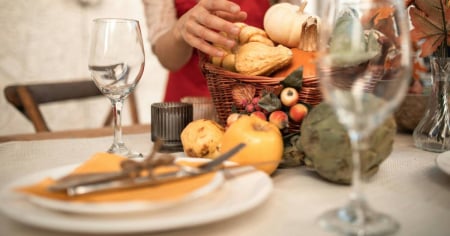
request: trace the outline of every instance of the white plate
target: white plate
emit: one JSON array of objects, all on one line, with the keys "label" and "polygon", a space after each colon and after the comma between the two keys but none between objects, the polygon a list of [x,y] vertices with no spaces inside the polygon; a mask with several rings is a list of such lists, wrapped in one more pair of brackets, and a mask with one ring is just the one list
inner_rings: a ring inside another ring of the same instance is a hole
[{"label": "white plate", "polygon": [[[40,206],[47,208],[71,213],[86,214],[117,214],[141,211],[146,211],[159,210],[163,208],[172,207],[195,199],[210,193],[220,187],[224,181],[224,175],[219,171],[214,177],[210,183],[184,196],[180,199],[154,202],[148,201],[139,201],[103,203],[93,203],[71,202],[46,198],[32,195],[26,195],[29,201]],[[16,186],[23,186],[32,183],[37,180],[47,177],[51,177],[55,179],[62,177],[80,165],[71,165],[44,171],[34,175],[24,177],[11,185]],[[199,159],[189,158],[178,158],[178,160],[186,160],[190,162],[204,162]]]},{"label": "white plate", "polygon": [[449,175],[450,175],[450,151],[449,151],[442,153],[438,155],[435,161],[436,161],[436,164],[441,170]]},{"label": "white plate", "polygon": [[48,172],[44,171],[14,182],[0,191],[0,209],[10,218],[25,224],[54,230],[70,232],[106,234],[117,233],[127,233],[152,232],[194,226],[222,220],[240,214],[253,208],[264,202],[273,190],[272,179],[264,173],[259,171],[252,172],[226,181],[219,189],[203,197],[169,208],[149,211],[107,215],[89,214],[68,214],[67,212],[57,211],[34,204],[22,195],[12,191],[13,187],[32,183],[26,181],[34,180],[48,176]]}]

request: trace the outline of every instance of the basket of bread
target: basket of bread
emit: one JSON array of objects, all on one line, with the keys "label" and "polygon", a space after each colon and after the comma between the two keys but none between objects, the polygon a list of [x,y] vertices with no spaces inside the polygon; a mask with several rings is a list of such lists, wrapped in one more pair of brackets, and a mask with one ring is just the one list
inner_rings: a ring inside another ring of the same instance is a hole
[{"label": "basket of bread", "polygon": [[288,3],[281,3],[271,6],[265,14],[263,29],[252,26],[240,22],[234,23],[241,28],[240,34],[235,38],[237,46],[230,50],[224,48],[219,45],[214,45],[225,52],[223,57],[208,57],[201,54],[200,67],[205,77],[218,115],[218,120],[221,125],[227,126],[237,114],[245,114],[258,116],[274,123],[285,133],[291,133],[298,132],[302,120],[309,108],[318,104],[322,100],[315,68],[315,60],[320,20],[317,16],[303,12],[307,1],[303,1],[299,6]]}]

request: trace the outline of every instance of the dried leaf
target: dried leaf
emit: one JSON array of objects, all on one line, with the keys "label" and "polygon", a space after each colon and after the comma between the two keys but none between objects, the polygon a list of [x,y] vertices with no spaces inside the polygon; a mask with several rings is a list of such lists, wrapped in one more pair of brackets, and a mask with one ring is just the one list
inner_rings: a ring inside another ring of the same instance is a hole
[{"label": "dried leaf", "polygon": [[397,46],[400,44],[400,40],[397,36],[396,38],[396,30],[394,29],[394,25],[393,18],[384,18],[386,19],[381,19],[379,20],[377,25],[374,28],[379,31],[383,34],[388,38],[394,40],[395,38],[396,42],[394,42]]},{"label": "dried leaf", "polygon": [[443,33],[443,28],[438,24],[429,20],[428,15],[424,12],[418,9],[413,7],[414,8],[410,8],[409,13],[411,17],[411,22],[414,27],[415,28],[411,32],[416,32],[416,36],[419,37],[414,39],[415,40],[419,40],[428,36],[439,34]]},{"label": "dried leaf", "polygon": [[378,25],[380,20],[386,19],[392,17],[395,11],[395,8],[391,7],[379,7],[381,8],[377,8],[370,11],[364,16],[361,22],[365,25],[365,24],[369,24]]},{"label": "dried leaf", "polygon": [[445,0],[417,0],[412,3],[413,5],[409,9],[409,13],[412,24],[414,28],[411,32],[411,37],[414,42],[424,41],[421,47],[421,57],[425,57],[430,55],[437,51],[438,48],[446,39],[448,44],[450,36],[450,32],[446,28],[449,26],[446,26],[450,19],[450,9]]},{"label": "dried leaf", "polygon": [[426,41],[422,44],[421,49],[422,49],[421,52],[420,57],[426,57],[430,55],[437,50],[437,48],[441,45],[444,40],[444,36],[442,35],[437,35],[429,37],[428,37]]},{"label": "dried leaf", "polygon": [[256,91],[256,89],[253,85],[249,84],[237,84],[232,87],[232,98],[234,102],[235,105],[239,107],[245,107],[251,100],[255,95]]},{"label": "dried leaf", "polygon": [[[443,0],[415,0],[414,3],[415,7],[426,14],[429,21],[443,29],[442,25],[443,21],[442,16],[443,10],[442,5],[448,12],[448,7],[445,7],[445,1]],[[446,19],[448,23],[449,18],[447,16]]]}]

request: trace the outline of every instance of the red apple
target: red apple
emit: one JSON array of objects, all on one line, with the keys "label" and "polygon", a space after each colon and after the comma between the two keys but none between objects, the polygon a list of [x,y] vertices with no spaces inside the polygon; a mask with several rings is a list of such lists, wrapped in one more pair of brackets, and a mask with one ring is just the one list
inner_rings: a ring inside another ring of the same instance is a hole
[{"label": "red apple", "polygon": [[298,103],[289,108],[289,116],[294,122],[298,122],[302,121],[307,114],[308,112],[308,107],[303,104]]},{"label": "red apple", "polygon": [[286,87],[281,91],[280,98],[282,104],[289,107],[294,105],[298,102],[299,96],[299,95],[296,89],[291,87]]},{"label": "red apple", "polygon": [[288,127],[288,115],[284,112],[280,110],[279,110],[272,112],[269,116],[269,122],[273,124],[280,129],[284,129],[284,128]]}]

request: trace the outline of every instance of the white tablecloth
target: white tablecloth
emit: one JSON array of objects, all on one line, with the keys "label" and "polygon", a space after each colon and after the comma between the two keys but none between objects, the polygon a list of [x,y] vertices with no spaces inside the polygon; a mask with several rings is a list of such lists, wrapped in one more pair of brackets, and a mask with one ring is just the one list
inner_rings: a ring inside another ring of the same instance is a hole
[{"label": "white tablecloth", "polygon": [[[435,164],[436,153],[422,151],[414,147],[410,135],[399,134],[396,138],[393,153],[382,165],[379,171],[365,187],[369,202],[375,209],[389,214],[400,222],[401,228],[397,235],[413,236],[417,235],[450,236],[450,177],[438,169]],[[274,190],[266,201],[255,209],[226,220],[204,225],[151,234],[142,233],[138,235],[161,235],[165,236],[198,235],[216,235],[220,236],[239,235],[277,235],[332,235],[319,227],[316,223],[317,217],[326,210],[346,203],[350,187],[332,184],[320,179],[315,173],[301,167],[290,169],[280,169],[273,175]],[[105,150],[111,142],[111,137],[102,138],[12,142],[0,144],[0,188],[9,182],[24,175],[50,168],[82,162],[95,152]],[[0,235],[33,236],[73,235],[72,234],[31,227],[11,220],[0,212]],[[151,144],[149,134],[125,136],[125,140],[133,149],[147,154]]]}]

